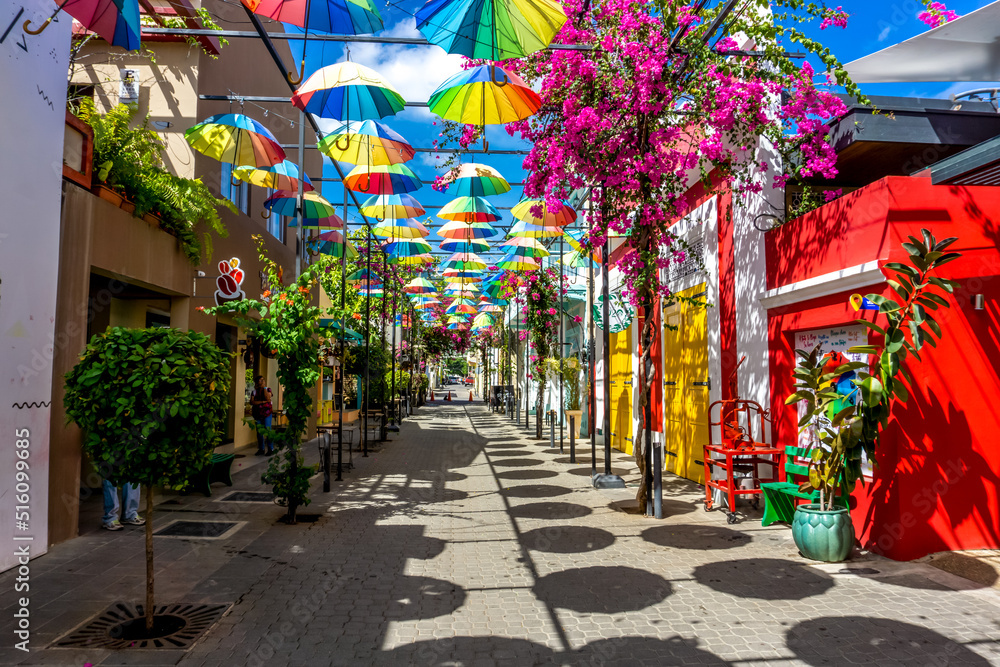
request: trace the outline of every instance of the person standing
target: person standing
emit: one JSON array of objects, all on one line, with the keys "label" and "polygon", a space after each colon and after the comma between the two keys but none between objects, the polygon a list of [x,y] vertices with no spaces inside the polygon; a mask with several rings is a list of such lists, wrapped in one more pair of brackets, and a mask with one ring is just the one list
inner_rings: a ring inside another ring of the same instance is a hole
[{"label": "person standing", "polygon": [[[141,526],[145,524],[145,520],[137,514],[140,502],[140,486],[126,483],[121,489],[117,488],[106,479],[102,483],[104,498],[104,515],[102,521],[102,528],[113,531],[121,530],[124,524],[128,525]],[[119,517],[121,505],[119,499],[119,491],[124,491],[124,512],[120,521]]]},{"label": "person standing", "polygon": [[258,449],[254,455],[274,455],[273,441],[269,435],[265,436],[265,430],[271,429],[272,419],[272,392],[264,383],[264,376],[258,375],[255,380],[255,388],[251,398],[251,413],[257,424],[257,431]]}]

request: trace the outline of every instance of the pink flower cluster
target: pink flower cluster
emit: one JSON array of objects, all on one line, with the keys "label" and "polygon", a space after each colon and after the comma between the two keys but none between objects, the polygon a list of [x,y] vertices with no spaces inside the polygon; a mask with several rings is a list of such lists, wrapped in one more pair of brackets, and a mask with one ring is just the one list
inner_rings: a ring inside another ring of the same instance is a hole
[{"label": "pink flower cluster", "polygon": [[823,14],[820,29],[823,30],[831,26],[846,28],[848,20],[850,15],[839,6],[835,9],[827,8]]},{"label": "pink flower cluster", "polygon": [[918,14],[917,18],[931,28],[936,28],[960,17],[955,11],[946,9],[945,5],[940,2],[925,2],[927,10]]}]

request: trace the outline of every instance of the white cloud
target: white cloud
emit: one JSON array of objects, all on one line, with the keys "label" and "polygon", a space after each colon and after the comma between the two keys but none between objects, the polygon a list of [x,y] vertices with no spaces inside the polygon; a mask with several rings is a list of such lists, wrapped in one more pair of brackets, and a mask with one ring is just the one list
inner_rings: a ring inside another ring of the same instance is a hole
[{"label": "white cloud", "polygon": [[[461,70],[461,56],[447,54],[437,46],[415,46],[367,43],[358,43],[351,48],[351,57],[353,61],[374,69],[399,91],[407,102],[426,102],[435,89],[450,76]],[[400,28],[402,24],[398,24],[384,34],[388,36],[414,36],[415,29]]]}]

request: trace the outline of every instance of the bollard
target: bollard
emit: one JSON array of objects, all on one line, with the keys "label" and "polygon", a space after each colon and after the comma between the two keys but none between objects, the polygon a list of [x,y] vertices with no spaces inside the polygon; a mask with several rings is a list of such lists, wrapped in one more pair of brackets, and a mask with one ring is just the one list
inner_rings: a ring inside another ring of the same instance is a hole
[{"label": "bollard", "polygon": [[554,438],[555,424],[555,420],[550,411],[550,449],[554,449]]},{"label": "bollard", "polygon": [[575,415],[570,415],[569,419],[570,437],[570,463],[576,463],[575,448],[575,437],[576,433],[575,422]]}]

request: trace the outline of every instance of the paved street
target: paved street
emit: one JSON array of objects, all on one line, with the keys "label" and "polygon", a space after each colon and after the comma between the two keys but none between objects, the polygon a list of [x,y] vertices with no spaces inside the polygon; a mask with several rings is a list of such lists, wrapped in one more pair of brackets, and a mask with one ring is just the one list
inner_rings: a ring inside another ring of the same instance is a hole
[{"label": "paved street", "polygon": [[[213,497],[182,496],[158,506],[156,527],[178,519],[246,522],[223,540],[156,537],[157,603],[234,603],[224,617],[189,650],[121,651],[44,648],[115,601],[141,602],[144,588],[143,530],[93,531],[32,562],[32,652],[13,651],[7,631],[0,664],[131,665],[639,665],[1000,665],[1000,594],[924,564],[898,563],[858,553],[852,562],[824,566],[800,558],[786,526],[763,527],[754,518],[729,526],[722,512],[703,512],[701,488],[673,477],[666,480],[665,521],[646,520],[632,512],[634,489],[600,492],[590,487],[589,442],[582,443],[575,465],[565,453],[528,439],[525,429],[475,403],[453,401],[422,407],[386,445],[366,459],[354,454],[355,469],[327,495],[316,477],[312,503],[301,512],[323,514],[317,522],[288,526],[273,523],[283,510],[273,504],[218,502],[230,489],[216,485]],[[241,458],[235,488],[259,491],[260,458]],[[638,481],[629,458],[613,461],[632,486]],[[11,619],[14,595],[7,593],[4,619]],[[0,587],[12,592],[14,573],[5,574]]]}]

